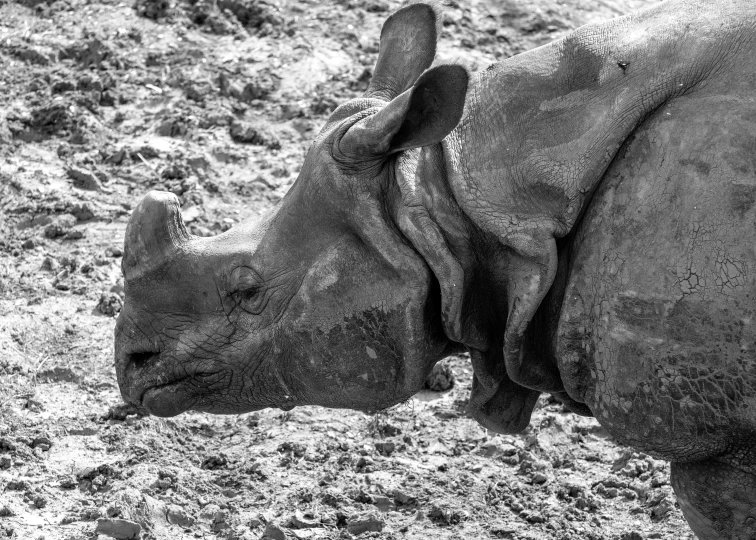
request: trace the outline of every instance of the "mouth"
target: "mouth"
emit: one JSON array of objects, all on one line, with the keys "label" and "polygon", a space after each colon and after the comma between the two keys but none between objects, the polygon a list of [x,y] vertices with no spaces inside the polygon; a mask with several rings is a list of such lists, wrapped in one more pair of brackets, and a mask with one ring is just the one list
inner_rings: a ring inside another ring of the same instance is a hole
[{"label": "mouth", "polygon": [[[175,373],[176,359],[162,352],[154,351],[141,351],[127,354],[122,370],[118,372],[123,398],[148,414],[160,417],[173,417],[193,408],[200,401],[203,388],[209,388],[217,384],[220,373],[197,371],[187,368],[185,363],[180,363],[183,367],[179,373]],[[123,384],[127,380],[131,384]]]},{"label": "mouth", "polygon": [[174,381],[154,386],[148,387],[144,390],[139,398],[139,406],[155,416],[162,417],[172,417],[191,409],[197,400],[196,391],[189,388],[189,381],[192,377],[185,377]]}]

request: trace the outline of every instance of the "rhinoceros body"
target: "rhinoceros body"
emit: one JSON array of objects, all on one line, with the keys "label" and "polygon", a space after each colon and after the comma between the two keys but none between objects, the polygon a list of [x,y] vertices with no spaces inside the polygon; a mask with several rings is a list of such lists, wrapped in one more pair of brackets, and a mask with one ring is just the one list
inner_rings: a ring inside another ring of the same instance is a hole
[{"label": "rhinoceros body", "polygon": [[125,242],[126,303],[116,329],[116,366],[124,399],[165,417],[190,409],[227,413],[306,404],[371,409],[388,406],[413,395],[436,360],[454,350],[469,350],[475,375],[469,410],[485,427],[503,432],[523,429],[541,392],[551,392],[575,412],[594,415],[619,441],[672,461],[672,481],[687,520],[700,539],[756,539],[756,3],[732,0],[723,2],[672,1],[608,23],[581,28],[563,40],[507,60],[473,76],[456,65],[427,69],[434,58],[438,19],[430,7],[417,3],[398,12],[385,23],[375,76],[365,96],[338,107],[314,143],[294,186],[276,209],[258,223],[243,224],[213,239],[195,238],[186,233],[175,196],[151,192],[134,211]]}]

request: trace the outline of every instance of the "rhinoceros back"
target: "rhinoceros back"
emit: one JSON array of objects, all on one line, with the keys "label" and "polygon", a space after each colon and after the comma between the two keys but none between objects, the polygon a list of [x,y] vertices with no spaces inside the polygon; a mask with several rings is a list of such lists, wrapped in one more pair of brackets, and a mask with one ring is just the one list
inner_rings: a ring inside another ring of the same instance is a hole
[{"label": "rhinoceros back", "polygon": [[596,417],[622,441],[671,460],[701,460],[740,445],[753,444],[756,427],[756,98],[756,62],[747,59],[751,66],[741,66],[736,75],[720,74],[690,93],[674,99],[656,111],[629,138],[606,173],[579,226],[568,250],[568,273],[557,335],[557,357],[567,391],[592,409]]}]

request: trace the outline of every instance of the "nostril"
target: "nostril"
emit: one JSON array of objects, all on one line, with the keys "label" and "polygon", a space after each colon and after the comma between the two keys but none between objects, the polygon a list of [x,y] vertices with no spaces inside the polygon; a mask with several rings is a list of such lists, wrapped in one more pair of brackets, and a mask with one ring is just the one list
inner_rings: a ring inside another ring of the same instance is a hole
[{"label": "nostril", "polygon": [[128,356],[128,365],[138,370],[144,367],[148,363],[152,360],[157,358],[160,353],[153,351],[144,351],[142,352],[130,353]]}]

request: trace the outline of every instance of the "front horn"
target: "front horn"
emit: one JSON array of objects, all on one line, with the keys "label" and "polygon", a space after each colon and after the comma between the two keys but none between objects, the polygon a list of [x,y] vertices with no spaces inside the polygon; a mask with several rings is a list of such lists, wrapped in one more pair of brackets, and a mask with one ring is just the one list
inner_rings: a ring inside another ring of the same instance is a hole
[{"label": "front horn", "polygon": [[134,210],[126,230],[122,266],[123,275],[128,279],[134,279],[159,266],[190,240],[191,236],[187,231],[181,215],[178,197],[172,193],[161,191],[150,191],[140,202]]}]

